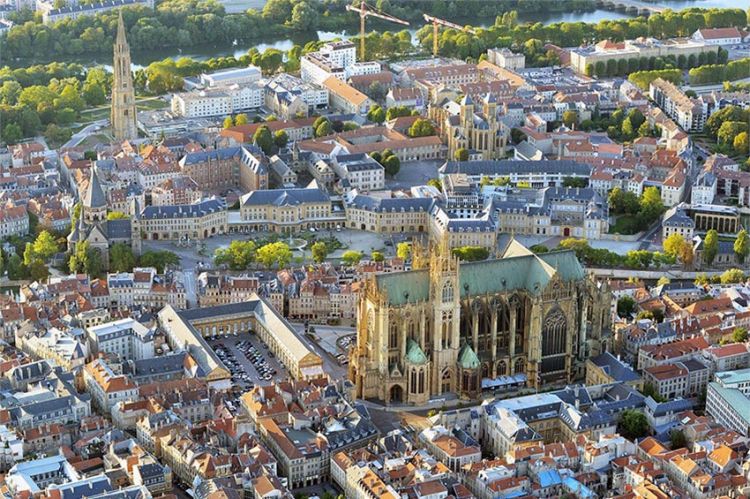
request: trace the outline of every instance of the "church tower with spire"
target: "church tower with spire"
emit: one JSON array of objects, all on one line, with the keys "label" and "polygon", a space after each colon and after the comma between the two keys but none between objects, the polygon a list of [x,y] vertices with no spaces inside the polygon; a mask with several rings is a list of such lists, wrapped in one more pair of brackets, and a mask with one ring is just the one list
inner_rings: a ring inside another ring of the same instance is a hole
[{"label": "church tower with spire", "polygon": [[112,99],[111,122],[113,135],[116,141],[132,140],[137,138],[136,115],[135,97],[131,67],[131,62],[129,46],[127,42],[122,14],[120,11],[116,40],[114,46],[114,57],[113,62],[114,80],[112,90]]}]

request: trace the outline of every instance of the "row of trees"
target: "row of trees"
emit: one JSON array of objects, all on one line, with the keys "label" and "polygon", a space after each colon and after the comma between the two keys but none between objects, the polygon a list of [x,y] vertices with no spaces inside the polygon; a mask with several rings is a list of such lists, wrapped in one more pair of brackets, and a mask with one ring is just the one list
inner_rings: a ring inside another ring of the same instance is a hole
[{"label": "row of trees", "polygon": [[419,116],[419,111],[413,110],[406,106],[396,106],[388,108],[378,105],[373,105],[368,111],[366,116],[369,121],[380,124],[385,121],[389,121],[399,117],[412,116]]},{"label": "row of trees", "polygon": [[[251,240],[246,241],[234,241],[226,248],[217,249],[214,255],[214,263],[219,266],[223,265],[233,270],[245,270],[253,267],[258,264],[266,268],[271,268],[275,266],[280,269],[289,266],[293,258],[292,252],[286,243],[280,241],[270,242],[259,247]],[[313,261],[317,263],[323,263],[336,248],[330,241],[318,240],[310,246]],[[347,250],[341,256],[342,262],[347,265],[357,265],[362,259],[364,255],[361,251]],[[385,261],[385,255],[380,251],[373,251],[370,256],[371,261],[380,262]]]},{"label": "row of trees", "polygon": [[[680,234],[675,233],[666,238],[663,242],[664,253],[677,259],[687,268],[692,267],[694,256],[692,240],[686,238]],[[746,231],[743,228],[737,235],[733,244],[733,249],[736,257],[739,263],[743,264],[750,253],[750,239]],[[718,254],[719,240],[718,234],[714,229],[708,232],[704,241],[703,251],[706,264],[711,265]],[[743,273],[736,281],[727,281],[730,282],[739,282],[745,279]],[[738,276],[735,272],[734,277]]]},{"label": "row of trees", "polygon": [[[713,262],[718,254],[719,246],[719,237],[718,233],[715,229],[711,229],[707,233],[703,243],[703,258],[706,264],[710,266]],[[742,229],[737,235],[733,244],[733,249],[739,263],[743,264],[750,253],[750,239],[745,229]]]},{"label": "row of trees", "polygon": [[654,71],[679,71],[673,68],[678,68],[682,70],[694,68],[705,65],[726,64],[729,52],[719,47],[716,51],[704,52],[697,54],[662,57],[655,56],[615,60],[599,61],[594,64],[588,64],[585,69],[585,73],[589,76],[605,77],[624,76],[637,72]]},{"label": "row of trees", "polygon": [[695,85],[718,83],[726,81],[731,81],[750,77],[750,58],[735,60],[728,62],[719,60],[717,65],[710,62],[706,65],[694,68],[689,71],[690,84]]},{"label": "row of trees", "polygon": [[663,69],[659,70],[639,71],[632,73],[628,76],[628,80],[644,91],[648,91],[651,82],[659,78],[673,83],[679,85],[682,81],[682,71],[678,69]]},{"label": "row of trees", "polygon": [[489,256],[489,251],[487,248],[480,246],[464,246],[452,249],[452,254],[458,258],[463,261],[475,261],[486,260]]},{"label": "row of trees", "polygon": [[214,263],[217,265],[225,265],[234,270],[242,270],[250,268],[252,265],[257,263],[266,268],[272,268],[275,264],[279,268],[287,267],[291,263],[293,256],[292,251],[286,243],[279,241],[268,243],[258,248],[253,240],[247,241],[232,241],[228,247],[217,249],[214,255]]},{"label": "row of trees", "polygon": [[[632,250],[623,255],[601,248],[592,248],[586,239],[566,238],[559,243],[558,249],[575,250],[576,256],[587,266],[622,267],[637,269],[659,268],[665,266],[669,266],[675,264],[675,258],[664,253],[644,250]],[[536,245],[531,248],[536,253],[549,251],[547,247],[540,245]]]}]

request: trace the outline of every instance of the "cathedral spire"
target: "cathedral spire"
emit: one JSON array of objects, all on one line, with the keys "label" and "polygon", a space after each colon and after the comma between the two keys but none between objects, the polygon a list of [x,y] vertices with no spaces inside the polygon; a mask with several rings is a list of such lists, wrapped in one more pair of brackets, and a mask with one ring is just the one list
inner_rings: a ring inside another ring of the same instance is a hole
[{"label": "cathedral spire", "polygon": [[126,50],[128,48],[127,44],[126,35],[123,18],[122,16],[122,12],[120,9],[118,17],[118,24],[116,40],[116,44],[121,46],[125,46]]},{"label": "cathedral spire", "polygon": [[126,32],[121,10],[118,19],[118,26],[114,49],[113,67],[114,79],[112,90],[112,104],[111,117],[112,133],[116,141],[132,140],[137,138],[135,96],[131,68],[130,50],[126,37]]}]

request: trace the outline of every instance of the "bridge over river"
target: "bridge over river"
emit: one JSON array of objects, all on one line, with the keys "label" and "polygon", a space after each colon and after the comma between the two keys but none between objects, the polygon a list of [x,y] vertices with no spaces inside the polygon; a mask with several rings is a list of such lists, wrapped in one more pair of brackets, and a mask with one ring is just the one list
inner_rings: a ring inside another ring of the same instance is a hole
[{"label": "bridge over river", "polygon": [[597,0],[597,6],[612,9],[626,11],[624,12],[643,16],[647,16],[656,13],[660,13],[665,11],[667,8],[653,3],[636,0]]}]

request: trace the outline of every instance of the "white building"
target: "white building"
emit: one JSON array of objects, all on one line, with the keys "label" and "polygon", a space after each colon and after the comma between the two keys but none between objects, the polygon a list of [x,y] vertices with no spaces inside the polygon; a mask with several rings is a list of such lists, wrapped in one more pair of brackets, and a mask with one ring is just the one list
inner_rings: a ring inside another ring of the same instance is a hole
[{"label": "white building", "polygon": [[24,455],[23,446],[24,442],[15,432],[4,425],[0,425],[0,466],[4,469],[10,468],[11,464],[17,462],[24,460]]},{"label": "white building", "polygon": [[715,198],[717,194],[718,186],[718,177],[709,171],[703,171],[697,178],[691,190],[691,204],[713,204]]},{"label": "white building", "polygon": [[728,27],[724,28],[706,28],[697,30],[692,36],[693,40],[704,43],[708,45],[716,45],[721,46],[738,44],[742,42],[744,39],[742,32],[736,27]]},{"label": "white building", "polygon": [[132,318],[126,318],[92,327],[87,330],[92,355],[105,352],[118,355],[121,360],[138,360],[154,358],[154,349],[153,332]]},{"label": "white building", "polygon": [[97,359],[84,367],[83,372],[83,377],[86,389],[91,396],[93,404],[108,415],[114,405],[120,402],[129,402],[137,400],[138,396],[138,387],[132,382],[128,376],[115,374],[113,370],[101,359]]},{"label": "white building", "polygon": [[251,83],[247,85],[234,84],[223,86],[219,86],[198,90],[173,94],[171,101],[171,110],[176,115],[190,118],[205,117],[225,116],[244,111],[256,109],[262,106],[264,92],[262,84]]},{"label": "white building", "polygon": [[80,479],[80,475],[64,456],[56,455],[30,461],[19,463],[12,467],[5,477],[5,482],[12,496],[26,491],[31,495],[38,495],[51,485],[59,485],[76,481]]},{"label": "white building", "polygon": [[707,115],[707,103],[701,98],[690,98],[672,83],[660,78],[658,78],[649,85],[649,95],[664,112],[666,114],[675,121],[686,131],[702,131]]},{"label": "white building", "polygon": [[499,49],[489,49],[487,53],[488,61],[502,68],[513,70],[517,69],[521,69],[525,67],[525,57],[523,54],[515,53],[506,48]]},{"label": "white building", "polygon": [[380,72],[382,67],[376,62],[356,62],[356,46],[351,41],[338,41],[324,44],[319,51],[306,54],[301,58],[300,65],[302,80],[320,85],[328,78],[332,76],[344,81],[353,76],[373,74]]},{"label": "white building", "polygon": [[291,119],[295,116],[286,116],[283,110],[288,107],[295,99],[299,99],[307,105],[309,111],[327,107],[329,102],[329,90],[313,83],[307,82],[290,74],[282,73],[266,81],[264,89],[264,105],[285,119]]},{"label": "white building", "polygon": [[750,398],[750,368],[734,371],[716,373],[714,382],[708,384],[706,399],[706,412],[712,416],[718,423],[727,428],[732,429],[745,436],[750,436]]},{"label": "white building", "polygon": [[77,3],[60,8],[54,8],[53,2],[37,2],[38,9],[42,11],[43,22],[46,24],[51,24],[64,19],[75,19],[85,16],[93,16],[98,14],[125,7],[141,5],[153,9],[154,7],[154,0],[108,0],[100,3],[84,4]]},{"label": "white building", "polygon": [[24,236],[28,234],[29,230],[29,219],[27,210],[25,206],[15,206],[11,207],[5,206],[0,206],[0,239],[4,239],[11,236]]},{"label": "white building", "polygon": [[348,183],[348,188],[364,191],[378,190],[385,188],[385,178],[384,167],[365,153],[359,154],[346,154],[335,156],[332,160],[333,169],[340,178]]},{"label": "white building", "polygon": [[247,85],[259,81],[262,75],[260,68],[252,65],[244,68],[238,68],[228,69],[206,74],[200,74],[200,80],[201,84],[207,87],[213,87],[235,85]]}]

